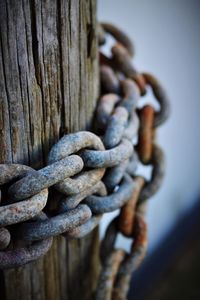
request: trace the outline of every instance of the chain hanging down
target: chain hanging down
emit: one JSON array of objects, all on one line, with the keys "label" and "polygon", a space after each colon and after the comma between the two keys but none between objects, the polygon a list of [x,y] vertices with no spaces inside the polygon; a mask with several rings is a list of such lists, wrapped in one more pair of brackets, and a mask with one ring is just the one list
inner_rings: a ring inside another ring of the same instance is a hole
[{"label": "chain hanging down", "polygon": [[[110,24],[104,23],[99,25],[98,30],[100,49],[100,68],[101,92],[96,111],[96,115],[93,133],[88,131],[77,132],[63,136],[52,148],[48,157],[48,166],[36,171],[27,166],[16,164],[0,164],[0,200],[2,200],[0,207],[0,269],[13,268],[31,262],[45,254],[51,247],[53,236],[61,234],[68,238],[81,238],[93,230],[99,223],[103,214],[109,212],[120,209],[120,214],[109,225],[101,246],[101,253],[102,269],[96,291],[95,299],[101,300],[110,299],[121,300],[126,299],[132,273],[139,266],[145,255],[147,246],[147,228],[144,218],[146,206],[146,200],[153,196],[161,186],[164,173],[164,153],[155,141],[156,130],[169,116],[169,103],[166,95],[159,81],[152,75],[148,73],[140,73],[133,67],[132,62],[134,48],[129,38],[120,29]],[[132,244],[129,254],[121,249],[115,249],[115,241],[119,233],[132,240]],[[159,105],[157,112],[151,104],[140,105],[140,98],[146,94],[149,86]],[[111,34],[117,42],[111,49],[112,57],[106,57],[101,51],[101,47],[106,41],[107,34]],[[147,180],[136,172],[138,162],[152,167],[151,179]],[[50,209],[48,198],[48,190],[52,187],[57,190],[59,197],[54,206],[54,210]]]}]

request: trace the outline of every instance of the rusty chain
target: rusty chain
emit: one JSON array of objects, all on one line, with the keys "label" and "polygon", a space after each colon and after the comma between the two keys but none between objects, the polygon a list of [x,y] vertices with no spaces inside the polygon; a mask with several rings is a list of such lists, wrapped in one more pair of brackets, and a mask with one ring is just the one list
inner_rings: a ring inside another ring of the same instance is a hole
[{"label": "rusty chain", "polygon": [[[87,234],[99,224],[103,213],[109,212],[120,209],[119,216],[111,222],[107,230],[101,246],[101,253],[102,269],[96,291],[95,299],[126,299],[127,293],[132,272],[139,266],[146,253],[147,243],[147,227],[144,219],[146,200],[153,196],[161,186],[164,173],[164,155],[161,149],[155,142],[156,128],[162,124],[169,116],[169,104],[166,94],[158,80],[153,75],[146,73],[139,73],[132,64],[134,49],[132,42],[121,30],[111,24],[103,23],[97,27],[100,49],[100,67],[101,93],[97,107],[94,128],[94,133],[85,131],[65,135],[52,148],[48,157],[48,166],[36,171],[27,166],[16,164],[0,164],[0,198],[2,202],[0,206],[0,268],[5,269],[19,266],[32,261],[43,255],[50,249],[52,242],[52,237],[61,234],[68,238],[81,238]],[[115,242],[119,233],[133,240],[130,254],[121,249],[115,249]],[[160,106],[157,112],[151,104],[146,104],[139,108],[140,98],[147,93],[148,86]],[[101,51],[101,46],[106,42],[107,34],[111,35],[116,40],[116,44],[111,48],[112,56],[107,58]],[[135,174],[139,163],[152,166],[151,179],[147,181],[144,177]],[[59,196],[54,210],[48,208],[48,190],[50,186],[54,188]]]}]

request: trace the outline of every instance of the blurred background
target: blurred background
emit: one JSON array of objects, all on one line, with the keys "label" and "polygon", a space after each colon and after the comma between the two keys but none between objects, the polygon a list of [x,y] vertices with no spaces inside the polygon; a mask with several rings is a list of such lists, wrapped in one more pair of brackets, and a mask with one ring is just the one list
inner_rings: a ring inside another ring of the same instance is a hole
[{"label": "blurred background", "polygon": [[[124,30],[134,42],[136,50],[134,64],[138,70],[151,72],[160,79],[168,93],[171,102],[172,112],[169,121],[158,130],[158,142],[165,151],[167,163],[166,174],[162,188],[149,202],[147,217],[149,232],[149,253],[144,265],[137,273],[130,292],[130,299],[189,299],[200,299],[200,287],[198,288],[198,277],[200,278],[200,265],[198,257],[200,246],[199,236],[200,230],[199,211],[200,186],[199,182],[200,174],[200,160],[198,156],[200,152],[200,135],[199,131],[200,125],[200,78],[199,74],[200,68],[200,0],[194,0],[102,0],[98,0],[98,21],[112,22]],[[116,214],[107,214],[104,218],[101,225],[101,236],[103,236],[106,226]],[[118,245],[128,248],[129,242],[120,238]]]}]

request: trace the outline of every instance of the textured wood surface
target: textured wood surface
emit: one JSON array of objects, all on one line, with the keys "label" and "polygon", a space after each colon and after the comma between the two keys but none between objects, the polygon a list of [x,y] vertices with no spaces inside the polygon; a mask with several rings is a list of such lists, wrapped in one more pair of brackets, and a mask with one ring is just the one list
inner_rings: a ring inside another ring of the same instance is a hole
[{"label": "textured wood surface", "polygon": [[[96,102],[97,92],[97,50],[96,27],[96,0],[49,0],[45,1],[33,0],[0,0],[0,163],[11,162],[27,164],[37,169],[45,165],[49,149],[63,134],[76,131],[90,126]],[[88,299],[95,282],[97,267],[97,256],[98,242],[97,231],[82,240],[67,242],[62,236],[55,239],[52,249],[45,257],[36,262],[17,269],[0,272],[0,299],[31,300],[46,299],[50,300],[65,299]]]}]

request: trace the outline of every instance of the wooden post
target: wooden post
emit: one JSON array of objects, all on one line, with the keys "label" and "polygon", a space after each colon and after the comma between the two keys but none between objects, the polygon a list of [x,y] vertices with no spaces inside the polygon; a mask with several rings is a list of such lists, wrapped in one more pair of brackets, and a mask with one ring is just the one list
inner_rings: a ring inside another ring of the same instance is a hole
[{"label": "wooden post", "polygon": [[[98,78],[97,61],[96,12],[96,0],[0,0],[0,163],[11,162],[29,165],[36,169],[45,165],[49,149],[61,136],[67,133],[85,129],[90,126],[97,98],[97,82]],[[33,300],[46,299],[50,300],[71,299],[89,299],[95,283],[97,270],[98,240],[97,230],[84,239],[67,242],[63,237],[54,238],[53,247],[45,257],[35,262],[20,268],[5,271],[0,273],[0,299],[19,300]]]}]

